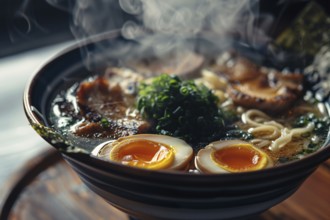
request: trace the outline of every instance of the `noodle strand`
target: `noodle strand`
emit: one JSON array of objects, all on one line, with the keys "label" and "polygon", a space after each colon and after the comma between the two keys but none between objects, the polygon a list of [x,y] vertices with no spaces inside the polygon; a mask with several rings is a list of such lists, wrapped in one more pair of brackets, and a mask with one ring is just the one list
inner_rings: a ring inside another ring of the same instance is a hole
[{"label": "noodle strand", "polygon": [[255,144],[259,147],[264,147],[269,146],[268,149],[272,151],[276,151],[282,148],[286,145],[292,141],[293,137],[307,133],[312,131],[315,127],[314,123],[309,123],[306,127],[302,128],[298,128],[290,129],[275,121],[271,120],[269,116],[264,113],[260,111],[255,109],[251,109],[242,115],[242,119],[243,123],[247,124],[254,127],[248,130],[248,132],[254,135],[257,138],[251,141],[251,142]]}]

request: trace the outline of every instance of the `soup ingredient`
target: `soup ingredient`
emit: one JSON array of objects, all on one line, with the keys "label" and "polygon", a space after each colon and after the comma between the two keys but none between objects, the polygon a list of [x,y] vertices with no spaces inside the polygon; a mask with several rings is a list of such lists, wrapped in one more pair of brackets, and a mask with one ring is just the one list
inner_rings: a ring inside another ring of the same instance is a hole
[{"label": "soup ingredient", "polygon": [[288,122],[286,125],[278,122],[269,116],[262,112],[255,109],[251,109],[242,114],[242,122],[249,126],[248,132],[252,134],[256,138],[251,141],[259,147],[267,147],[271,151],[278,151],[282,149],[282,148],[286,148],[285,153],[291,155],[295,154],[301,150],[301,144],[297,144],[289,145],[288,144],[293,142],[295,137],[300,137],[309,133],[312,132],[315,126],[314,123],[307,123],[304,127],[298,128],[292,128]]},{"label": "soup ingredient", "polygon": [[127,141],[117,145],[113,148],[110,154],[110,160],[119,162],[125,165],[138,167],[150,169],[163,169],[167,168],[172,164],[174,159],[174,155],[172,147],[171,147],[166,144],[156,142],[147,140],[133,140],[131,141]]},{"label": "soup ingredient", "polygon": [[152,120],[156,132],[160,134],[179,137],[189,142],[195,143],[198,142],[209,142],[221,136],[225,125],[225,118],[223,112],[217,107],[217,98],[212,92],[204,86],[198,86],[192,81],[183,81],[176,76],[171,76],[166,74],[162,74],[152,80],[151,84],[143,83],[140,85],[138,94],[137,107],[145,118]]},{"label": "soup ingredient", "polygon": [[198,152],[195,161],[195,165],[197,169],[201,172],[206,173],[235,173],[240,172],[253,171],[262,169],[273,166],[273,162],[266,153],[247,142],[239,140],[232,140],[228,141],[220,141],[214,142],[208,145],[203,149]]},{"label": "soup ingredient", "polygon": [[105,77],[98,77],[91,81],[82,82],[77,90],[76,97],[80,112],[86,120],[76,127],[75,134],[79,136],[89,137],[106,138],[104,137],[118,138],[124,136],[145,132],[149,127],[148,122],[144,121],[138,113],[130,108],[134,102],[134,96],[125,94],[124,89],[118,83],[110,84],[109,79]]},{"label": "soup ingredient", "polygon": [[159,170],[161,169],[180,170],[187,169],[193,155],[192,147],[184,141],[180,139],[163,135],[147,134],[139,134],[120,138],[113,142],[108,142],[102,147],[97,147],[97,152],[94,151],[93,155],[112,161],[118,162],[125,165],[147,169]]},{"label": "soup ingredient", "polygon": [[[309,89],[308,93],[310,101],[315,100],[322,102],[330,102],[330,84],[329,86],[330,78],[330,43],[323,46],[320,50],[315,56],[312,64],[305,68],[304,73],[306,77],[305,83],[307,88]],[[330,34],[329,37],[330,40]],[[330,17],[329,20],[330,22]]]},{"label": "soup ingredient", "polygon": [[253,135],[251,133],[243,131],[243,130],[238,129],[234,129],[232,130],[228,130],[225,135],[226,139],[236,139],[245,140],[249,140],[253,139]]},{"label": "soup ingredient", "polygon": [[330,126],[330,118],[328,117],[318,117],[314,114],[312,113],[308,113],[297,118],[294,124],[295,127],[304,127],[308,125],[309,123],[313,123],[314,125],[314,132],[321,135],[326,133],[328,130]]},{"label": "soup ingredient", "polygon": [[[230,97],[231,97],[235,104],[248,108],[256,108],[260,110],[265,111],[269,113],[274,114],[281,112],[287,109],[301,96],[303,89],[303,75],[298,73],[284,74],[280,72],[275,71],[267,74],[263,73],[258,69],[257,75],[251,79],[248,79],[234,83],[228,86],[227,91]],[[242,63],[239,65],[243,65]]]},{"label": "soup ingredient", "polygon": [[[252,134],[255,138],[249,141],[259,148],[265,149],[270,156],[276,161],[280,162],[297,159],[320,148],[324,142],[330,125],[329,118],[328,116],[321,116],[317,117],[314,113],[304,113],[300,111],[312,111],[312,108],[301,108],[307,106],[300,106],[298,105],[285,115],[275,118],[255,109],[251,109],[242,114],[242,122],[245,124],[240,126],[246,127],[248,132]],[[298,117],[294,114],[298,113],[303,115]],[[287,158],[284,161],[283,158]]]},{"label": "soup ingredient", "polygon": [[41,124],[35,123],[33,123],[32,126],[35,131],[43,138],[54,146],[60,151],[62,152],[73,153],[80,153],[89,155],[89,153],[87,150],[80,147],[77,147],[77,145],[65,136],[65,135],[54,129]]},{"label": "soup ingredient", "polygon": [[233,83],[236,82],[242,82],[256,78],[259,75],[260,71],[258,66],[252,62],[245,58],[241,57],[237,57],[234,62],[235,62],[234,65],[223,65],[219,66],[221,72],[223,72],[226,77],[229,81]]},{"label": "soup ingredient", "polygon": [[285,128],[281,130],[281,136],[272,142],[272,143],[269,147],[270,150],[273,151],[277,151],[284,147],[293,140],[294,137],[301,136],[304,134],[309,133],[313,130],[315,126],[314,123],[309,123],[305,126],[307,127],[299,128],[292,128],[294,129]]}]

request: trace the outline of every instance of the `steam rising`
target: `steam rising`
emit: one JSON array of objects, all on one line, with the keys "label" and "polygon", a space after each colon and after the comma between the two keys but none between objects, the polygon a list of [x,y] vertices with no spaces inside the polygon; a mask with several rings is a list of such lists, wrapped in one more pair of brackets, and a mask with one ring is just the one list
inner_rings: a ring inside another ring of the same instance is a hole
[{"label": "steam rising", "polygon": [[19,6],[18,10],[16,11],[14,15],[10,18],[8,26],[10,27],[8,30],[11,42],[15,42],[19,40],[20,39],[26,39],[36,31],[40,31],[44,33],[47,33],[47,29],[40,24],[35,18],[34,13],[30,6],[30,2],[28,1],[23,1]]},{"label": "steam rising", "polygon": [[[96,1],[92,0],[75,0],[72,9],[73,22],[71,29],[77,39],[84,39],[115,30],[119,30],[123,38],[136,43],[140,46],[129,44],[128,45],[123,41],[98,44],[91,50],[85,47],[83,53],[87,60],[89,67],[95,56],[95,52],[100,53],[107,58],[130,58],[140,54],[152,54],[161,58],[164,54],[187,51],[217,52],[234,48],[241,47],[260,50],[266,49],[271,39],[268,35],[269,29],[274,22],[273,16],[266,14],[261,14],[259,10],[259,0],[206,0],[202,1],[198,0],[152,0],[100,0]],[[53,5],[57,5],[63,8],[63,0],[48,0]],[[116,44],[116,48],[112,47]]]},{"label": "steam rising", "polygon": [[[256,17],[260,18],[259,9],[259,0],[253,0],[246,1],[236,0],[207,1],[191,0],[180,0],[182,1],[170,0],[165,1],[159,0],[152,1],[140,0],[119,0],[119,2],[112,0],[102,0],[100,4],[95,4],[95,1],[82,0],[76,2],[73,13],[74,20],[72,28],[73,32],[77,38],[81,39],[112,30],[117,29],[121,29],[122,36],[127,39],[137,41],[140,46],[134,49],[136,53],[141,53],[151,49],[155,56],[160,56],[175,51],[192,51],[201,46],[202,41],[208,42],[207,46],[211,47],[215,47],[219,50],[224,50],[231,47],[233,43],[239,41],[254,47],[264,47],[269,41],[265,29],[272,21],[272,17],[266,17],[261,25],[264,27],[258,27],[256,21]],[[127,46],[125,51],[117,52],[113,54],[116,58],[120,54],[127,57]],[[111,57],[113,51],[108,51],[106,55]],[[89,51],[85,51],[88,57],[92,57]]]}]

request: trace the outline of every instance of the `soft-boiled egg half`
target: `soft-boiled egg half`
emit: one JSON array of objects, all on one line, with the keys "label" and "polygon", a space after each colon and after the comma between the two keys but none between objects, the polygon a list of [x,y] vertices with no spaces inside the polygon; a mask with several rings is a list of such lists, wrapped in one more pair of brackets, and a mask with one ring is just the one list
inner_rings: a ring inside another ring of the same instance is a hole
[{"label": "soft-boiled egg half", "polygon": [[200,150],[195,158],[195,165],[198,170],[203,173],[229,173],[242,172],[253,171],[262,169],[273,166],[273,162],[267,154],[261,150],[249,143],[244,141],[238,140],[229,140],[225,141],[219,141],[211,143],[204,148]]},{"label": "soft-boiled egg half", "polygon": [[142,168],[156,170],[166,169],[167,170],[183,170],[188,168],[193,155],[193,148],[181,139],[163,135],[147,134],[138,134],[136,135],[122,137],[115,141],[110,141],[100,145],[93,150],[92,155],[108,160],[120,163],[125,165]]}]

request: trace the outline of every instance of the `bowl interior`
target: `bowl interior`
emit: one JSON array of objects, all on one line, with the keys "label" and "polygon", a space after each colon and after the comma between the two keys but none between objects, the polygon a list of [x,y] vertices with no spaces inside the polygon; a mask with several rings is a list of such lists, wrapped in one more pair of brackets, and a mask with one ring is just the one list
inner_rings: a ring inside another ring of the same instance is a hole
[{"label": "bowl interior", "polygon": [[[73,46],[62,52],[39,70],[29,83],[25,92],[24,103],[25,110],[28,117],[32,124],[40,124],[49,127],[54,127],[50,115],[51,105],[57,94],[66,89],[89,77],[101,74],[103,74],[105,69],[109,66],[124,66],[133,67],[138,62],[155,61],[155,54],[153,50],[149,48],[140,49],[138,43],[124,39],[116,32],[103,35]],[[104,139],[89,139],[81,137],[75,137],[69,135],[65,137],[70,139],[74,145],[84,150],[89,154],[99,144],[105,141]],[[303,164],[305,160],[322,162],[329,157],[329,132],[326,142],[321,150],[308,156],[302,160],[286,164],[285,166],[292,166],[289,164]],[[84,160],[91,160],[104,167],[109,166],[108,162],[94,160],[95,158],[83,155]],[[243,54],[257,54],[259,57],[264,55],[254,50],[252,51],[246,48],[240,48]],[[77,156],[80,157],[80,154],[71,154],[72,151],[62,150],[67,148],[66,143],[61,143],[61,151],[68,154],[73,157]],[[211,45],[202,43],[194,52],[198,54],[205,50],[198,50],[204,46],[208,47]],[[59,146],[46,139],[47,141],[57,148]],[[105,57],[105,52],[109,50],[116,52],[108,53]],[[170,50],[165,57],[167,60],[171,51]],[[129,56],[125,56],[128,51],[132,51]],[[219,53],[219,50],[213,50],[213,53]],[[213,54],[202,54],[208,57]],[[329,111],[329,103],[326,103],[327,107]],[[119,163],[114,165],[122,167]],[[277,167],[269,169],[279,169]]]}]

